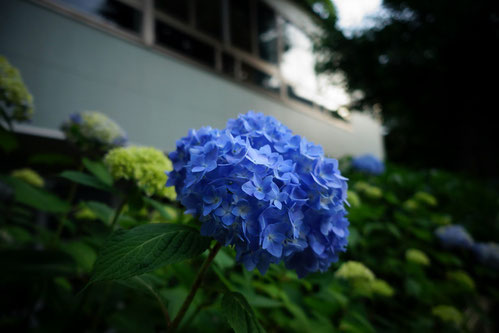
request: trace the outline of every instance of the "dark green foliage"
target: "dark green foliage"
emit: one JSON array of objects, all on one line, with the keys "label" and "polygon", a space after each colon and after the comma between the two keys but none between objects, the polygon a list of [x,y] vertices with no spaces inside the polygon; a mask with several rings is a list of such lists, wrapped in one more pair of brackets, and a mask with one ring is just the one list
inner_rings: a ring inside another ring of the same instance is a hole
[{"label": "dark green foliage", "polygon": [[94,267],[94,271],[90,280],[91,283],[104,280],[126,279],[149,272],[157,268],[198,256],[208,248],[210,240],[199,235],[199,231],[186,226],[171,224],[146,224],[129,230],[119,230],[112,234],[104,244]]},{"label": "dark green foliage", "polygon": [[439,1],[417,0],[384,0],[385,14],[378,21],[376,27],[348,37],[335,28],[334,22],[322,21],[326,33],[315,48],[324,55],[317,68],[320,72],[345,73],[349,91],[362,91],[364,95],[352,105],[352,109],[369,110],[382,110],[382,115],[388,134],[385,141],[390,161],[409,164],[415,167],[436,167],[496,177],[499,166],[499,156],[493,153],[499,140],[494,114],[496,108],[495,85],[488,83],[499,75],[499,48],[493,46],[499,44],[499,5],[497,1],[479,0]]},{"label": "dark green foliage", "polygon": [[[494,185],[436,170],[416,171],[388,164],[386,174],[374,177],[353,172],[349,169],[348,160],[340,161],[342,173],[350,179],[349,188],[357,193],[358,201],[350,193],[349,219],[351,223],[348,250],[327,272],[313,274],[301,280],[282,265],[271,265],[264,277],[257,271],[248,272],[235,259],[235,251],[227,246],[222,248],[207,271],[203,282],[179,327],[179,332],[336,332],[484,332],[497,330],[496,314],[499,305],[498,272],[478,263],[471,252],[446,249],[440,246],[434,234],[435,228],[450,223],[463,224],[479,242],[498,241],[498,192]],[[64,173],[67,177],[59,177],[61,170],[52,165],[50,174],[41,173],[47,184],[44,189],[35,188],[19,180],[6,176],[1,177],[5,199],[0,202],[0,294],[0,331],[81,331],[154,332],[163,331],[180,310],[207,255],[210,240],[200,236],[198,219],[184,213],[178,204],[155,197],[146,197],[128,184],[112,183],[99,161],[84,160],[83,165],[89,173],[74,171]],[[349,281],[336,276],[339,266],[349,260],[361,262],[375,275],[379,290],[364,281]],[[405,257],[408,249],[422,250],[429,260],[428,265],[409,261]],[[442,319],[432,312],[437,306],[452,306],[456,312],[449,312],[451,321]],[[129,197],[112,231],[111,224],[124,193]],[[68,189],[76,183],[80,184],[71,200]]]},{"label": "dark green foliage", "polygon": [[259,333],[264,331],[258,322],[252,308],[242,294],[230,292],[224,295],[222,299],[222,309],[230,325],[236,333]]}]

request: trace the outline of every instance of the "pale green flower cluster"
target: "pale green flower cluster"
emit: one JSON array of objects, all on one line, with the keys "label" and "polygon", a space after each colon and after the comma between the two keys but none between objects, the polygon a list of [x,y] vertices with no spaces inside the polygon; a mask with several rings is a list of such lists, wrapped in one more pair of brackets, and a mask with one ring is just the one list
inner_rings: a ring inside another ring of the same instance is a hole
[{"label": "pale green flower cluster", "polygon": [[441,319],[442,321],[452,323],[457,326],[461,324],[463,320],[463,316],[459,310],[452,306],[446,305],[439,305],[437,306],[432,308],[432,314],[437,317]]},{"label": "pale green flower cluster", "polygon": [[27,183],[35,187],[42,188],[44,185],[44,179],[35,171],[31,169],[27,168],[22,168],[24,169],[19,169],[11,171],[11,176],[18,179],[22,180]]},{"label": "pale green flower cluster", "polygon": [[436,206],[438,203],[437,199],[432,195],[426,192],[420,191],[414,195],[414,200],[415,200],[420,203],[430,206]]},{"label": "pale green flower cluster", "polygon": [[18,70],[11,65],[5,57],[0,56],[0,110],[5,120],[10,123],[10,121],[26,121],[31,119],[34,111],[32,95],[28,91]]},{"label": "pale green flower cluster", "polygon": [[172,200],[176,198],[174,187],[165,187],[167,179],[166,171],[172,171],[172,166],[171,161],[158,149],[151,147],[145,147],[132,146],[112,149],[104,158],[104,162],[115,180],[124,179],[132,181],[149,196],[156,195],[166,197]]},{"label": "pale green flower cluster", "polygon": [[94,149],[107,151],[112,148],[125,145],[127,141],[127,137],[125,131],[115,122],[104,114],[96,111],[85,111],[71,115],[68,121],[63,124],[62,128],[68,140],[78,145],[85,150]]},{"label": "pale green flower cluster", "polygon": [[437,199],[432,195],[426,192],[420,191],[416,193],[415,193],[413,197],[407,200],[403,203],[404,208],[409,211],[413,211],[417,210],[422,207],[427,206],[433,207],[437,205],[438,203]]},{"label": "pale green flower cluster", "polygon": [[351,207],[356,207],[360,206],[361,202],[359,195],[354,191],[352,190],[348,190],[347,193],[347,200]]},{"label": "pale green flower cluster", "polygon": [[411,262],[419,265],[426,266],[430,265],[430,260],[426,254],[422,251],[417,249],[412,248],[407,250],[406,249],[405,255],[406,261]]},{"label": "pale green flower cluster", "polygon": [[374,280],[375,276],[373,272],[363,264],[359,262],[355,261],[347,261],[341,265],[339,269],[336,271],[335,276],[338,278],[349,280],[361,279],[370,280]]},{"label": "pale green flower cluster", "polygon": [[348,280],[352,285],[357,293],[369,297],[373,295],[377,295],[387,297],[393,296],[394,290],[387,282],[381,279],[377,279],[372,271],[362,263],[354,261],[347,261],[341,265],[334,275],[338,278]]},{"label": "pale green flower cluster", "polygon": [[96,220],[97,218],[97,216],[91,209],[84,205],[77,210],[74,215],[76,219],[83,220]]},{"label": "pale green flower cluster", "polygon": [[382,197],[383,195],[382,191],[379,187],[373,186],[364,181],[360,181],[355,184],[353,188],[358,192],[363,194],[367,197],[373,199],[378,199]]},{"label": "pale green flower cluster", "polygon": [[475,288],[475,282],[465,271],[459,270],[455,271],[451,271],[446,273],[447,279],[456,282],[467,289],[472,290],[476,289]]}]

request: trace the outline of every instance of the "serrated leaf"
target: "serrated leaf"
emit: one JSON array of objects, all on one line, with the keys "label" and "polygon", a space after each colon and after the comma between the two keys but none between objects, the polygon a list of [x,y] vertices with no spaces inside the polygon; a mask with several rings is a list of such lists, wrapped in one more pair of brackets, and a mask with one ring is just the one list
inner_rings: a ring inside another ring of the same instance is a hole
[{"label": "serrated leaf", "polygon": [[174,220],[174,216],[169,212],[166,210],[163,204],[153,199],[147,197],[143,197],[143,200],[149,205],[158,211],[161,216],[166,219],[170,221]]},{"label": "serrated leaf", "polygon": [[98,219],[105,223],[107,225],[111,224],[110,223],[111,217],[114,213],[113,209],[107,205],[100,202],[92,201],[88,201],[90,202],[85,202],[85,205],[96,215]]},{"label": "serrated leaf", "polygon": [[65,171],[60,174],[61,178],[62,177],[70,180],[79,184],[107,191],[111,190],[111,186],[107,185],[94,176],[84,173],[76,171]]},{"label": "serrated leaf", "polygon": [[65,276],[74,274],[76,267],[74,260],[67,254],[61,251],[50,250],[42,251],[27,249],[16,250],[12,249],[0,250],[0,265],[2,268],[2,274],[0,274],[0,282],[6,281],[35,280],[39,280],[45,277],[50,277]]},{"label": "serrated leaf", "polygon": [[101,162],[93,161],[86,158],[83,158],[82,162],[87,170],[89,171],[97,178],[103,183],[109,186],[112,186],[113,182],[112,176],[111,175],[105,165]]},{"label": "serrated leaf", "polygon": [[202,237],[196,229],[185,226],[173,224],[147,224],[128,230],[119,230],[111,235],[105,243],[96,261],[90,283],[104,280],[127,279],[153,270],[162,266],[192,258],[198,256],[208,248],[210,242],[210,238]]},{"label": "serrated leaf", "polygon": [[227,292],[222,299],[222,309],[230,325],[236,333],[240,333],[265,332],[257,320],[253,310],[243,295],[236,292]]},{"label": "serrated leaf", "polygon": [[70,210],[70,205],[56,196],[43,189],[36,188],[21,180],[10,177],[3,177],[1,178],[15,189],[15,200],[23,204],[37,209],[43,211],[53,213],[64,213]]}]

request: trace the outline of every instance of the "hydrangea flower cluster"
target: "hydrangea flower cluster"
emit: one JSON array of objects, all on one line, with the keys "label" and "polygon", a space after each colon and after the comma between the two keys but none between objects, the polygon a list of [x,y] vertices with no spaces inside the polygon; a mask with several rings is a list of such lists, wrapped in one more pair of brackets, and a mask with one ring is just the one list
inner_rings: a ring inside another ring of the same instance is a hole
[{"label": "hydrangea flower cluster", "polygon": [[105,152],[115,147],[124,146],[128,141],[126,133],[119,125],[102,113],[94,111],[83,111],[83,112],[71,114],[69,118],[61,127],[67,138],[70,142],[74,143],[84,150],[92,150]]},{"label": "hydrangea flower cluster", "polygon": [[484,264],[496,269],[499,269],[499,244],[492,242],[487,243],[475,243],[472,249],[479,261]]},{"label": "hydrangea flower cluster", "polygon": [[432,308],[432,314],[437,317],[441,319],[442,321],[451,323],[457,326],[461,325],[462,321],[463,321],[463,317],[460,311],[454,307],[453,306],[445,305],[439,305]]},{"label": "hydrangea flower cluster", "polygon": [[149,196],[155,195],[159,196],[166,197],[172,200],[176,200],[176,194],[174,188],[164,186],[168,178],[165,171],[172,170],[172,164],[162,151],[152,147],[146,147],[131,146],[125,147],[115,148],[108,152],[104,159],[104,163],[108,168],[114,180],[124,179],[132,181]]},{"label": "hydrangea flower cluster", "polygon": [[408,262],[411,262],[419,265],[426,266],[430,265],[430,260],[426,254],[422,251],[417,249],[410,248],[412,249],[408,249],[405,253],[405,257]]},{"label": "hydrangea flower cluster", "polygon": [[296,270],[300,277],[314,271],[325,271],[333,262],[337,261],[339,252],[345,251],[348,233],[345,205],[347,193],[346,178],[341,176],[337,160],[325,157],[321,146],[316,145],[299,136],[272,117],[251,111],[235,119],[229,120],[224,131],[207,127],[190,131],[187,136],[177,141],[176,150],[168,154],[175,168],[169,175],[167,186],[174,185],[181,203],[187,208],[187,212],[200,217],[202,224],[201,231],[203,235],[213,237],[225,245],[234,245],[237,253],[236,259],[250,269],[258,268],[263,275],[270,264],[284,261],[287,268]]},{"label": "hydrangea flower cluster", "polygon": [[372,281],[376,278],[375,277],[374,273],[367,267],[362,263],[355,261],[348,261],[343,263],[335,273],[335,277],[349,280],[353,280],[362,279]]},{"label": "hydrangea flower cluster", "polygon": [[346,280],[350,282],[356,292],[362,295],[370,297],[373,295],[377,295],[387,297],[393,296],[394,292],[393,288],[384,280],[376,278],[374,273],[367,267],[363,263],[355,261],[348,261],[343,263],[335,273],[335,277],[337,278]]},{"label": "hydrangea flower cluster", "polygon": [[39,187],[40,188],[44,187],[44,179],[35,171],[29,168],[25,168],[21,169],[17,169],[12,171],[11,174],[12,177],[22,180],[27,183],[35,187]]},{"label": "hydrangea flower cluster", "polygon": [[18,70],[11,65],[5,57],[0,56],[0,110],[5,121],[9,123],[12,121],[25,121],[30,120],[33,114],[33,99],[26,87]]},{"label": "hydrangea flower cluster", "polygon": [[385,169],[384,163],[378,158],[371,154],[366,154],[352,158],[352,168],[359,171],[370,174],[375,175],[379,175],[383,173]]},{"label": "hydrangea flower cluster", "polygon": [[438,238],[443,246],[447,248],[459,248],[470,249],[474,243],[473,239],[466,230],[465,228],[459,225],[450,225],[446,226],[443,226],[436,229],[435,233]]}]

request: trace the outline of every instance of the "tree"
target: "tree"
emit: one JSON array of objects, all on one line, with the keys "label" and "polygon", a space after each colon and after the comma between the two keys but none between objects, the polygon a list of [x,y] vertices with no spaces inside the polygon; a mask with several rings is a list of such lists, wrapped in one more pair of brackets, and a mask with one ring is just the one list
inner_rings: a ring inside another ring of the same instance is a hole
[{"label": "tree", "polygon": [[[322,20],[325,32],[317,46],[317,51],[324,55],[316,70],[322,72],[343,72],[346,76],[348,89],[352,91],[361,90],[364,95],[351,106],[370,110],[376,105],[381,107],[384,124],[388,131],[385,142],[389,159],[418,167],[439,167],[483,175],[496,176],[499,165],[497,150],[499,127],[495,118],[499,54],[499,3],[495,1],[479,0],[436,1],[426,0],[383,0],[388,16],[378,19],[377,26],[348,38],[335,28],[330,18]],[[313,2],[306,1],[313,13]]]}]

